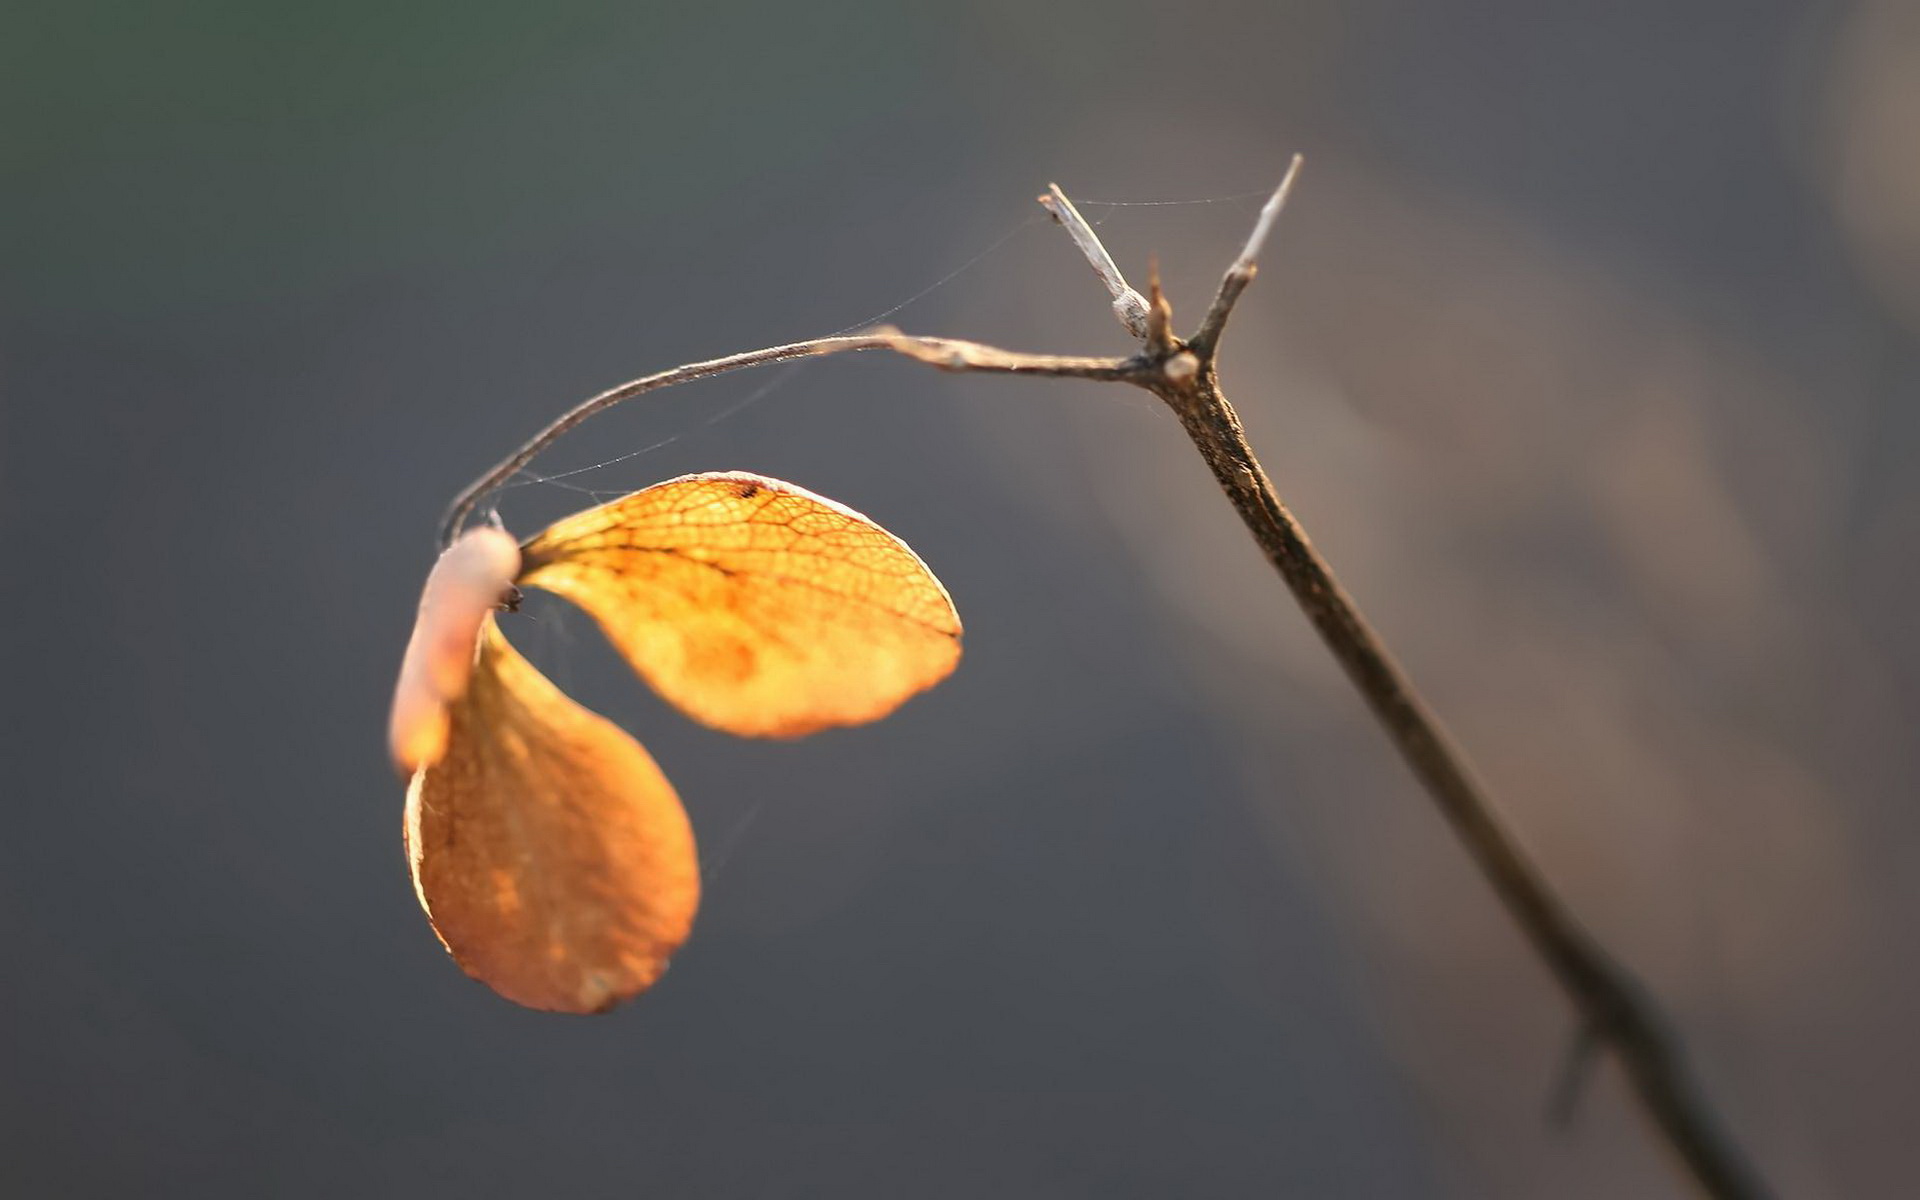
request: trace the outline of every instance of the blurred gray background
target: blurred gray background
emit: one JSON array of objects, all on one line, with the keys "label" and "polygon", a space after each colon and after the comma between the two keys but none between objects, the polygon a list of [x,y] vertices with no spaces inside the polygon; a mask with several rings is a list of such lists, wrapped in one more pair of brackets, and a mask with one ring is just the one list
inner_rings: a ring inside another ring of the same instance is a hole
[{"label": "blurred gray background", "polygon": [[1292,151],[1309,167],[1226,347],[1227,384],[1282,491],[1465,743],[1570,903],[1669,1003],[1723,1112],[1786,1195],[1902,1197],[1920,1180],[1917,812],[1920,540],[1920,5],[1497,1],[943,5],[79,4],[18,0],[0,34],[0,538],[4,538],[5,830],[0,842],[0,1190],[10,1196],[1656,1197],[1680,1191],[1606,1068],[1565,1130],[1544,1117],[1572,1017],[1330,664],[1167,415],[1119,388],[945,377],[896,360],[842,359],[689,387],[589,424],[536,468],[610,467],[503,495],[513,530],[688,470],[748,469],[788,478],[868,512],[912,543],[950,586],[970,631],[959,674],[885,723],[790,744],[747,743],[697,728],[646,693],[577,614],[540,604],[509,633],[574,694],[635,731],[681,789],[703,844],[709,895],[694,937],[661,987],[607,1018],[521,1012],[465,978],[437,946],[407,886],[382,723],[438,515],[453,491],[577,397],[680,362],[889,318],[909,329],[1069,353],[1126,347],[1088,270],[1031,200],[1052,179],[1075,194],[1138,282],[1154,252],[1187,327]]}]

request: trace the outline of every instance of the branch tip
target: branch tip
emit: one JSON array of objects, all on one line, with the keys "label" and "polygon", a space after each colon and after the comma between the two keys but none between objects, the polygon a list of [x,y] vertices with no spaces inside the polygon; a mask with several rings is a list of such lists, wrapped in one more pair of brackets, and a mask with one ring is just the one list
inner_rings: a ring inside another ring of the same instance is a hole
[{"label": "branch tip", "polygon": [[1251,275],[1280,214],[1285,206],[1295,181],[1304,163],[1303,155],[1296,153],[1292,158],[1283,179],[1263,206],[1243,250],[1231,269],[1247,271]]},{"label": "branch tip", "polygon": [[1285,204],[1304,162],[1303,156],[1296,153],[1279,185],[1264,204],[1242,250],[1224,274],[1215,297],[1190,343],[1201,358],[1210,359],[1215,355],[1220,336],[1239,298],[1257,274],[1258,260]]},{"label": "branch tip", "polygon": [[1036,199],[1066,231],[1113,299],[1112,308],[1119,322],[1135,338],[1144,338],[1148,334],[1147,303],[1127,282],[1112,258],[1089,224],[1057,184],[1050,184],[1048,194]]},{"label": "branch tip", "polygon": [[1144,339],[1151,351],[1160,356],[1171,354],[1176,344],[1172,329],[1172,310],[1161,284],[1157,255],[1151,255],[1149,259],[1149,298],[1145,316]]}]

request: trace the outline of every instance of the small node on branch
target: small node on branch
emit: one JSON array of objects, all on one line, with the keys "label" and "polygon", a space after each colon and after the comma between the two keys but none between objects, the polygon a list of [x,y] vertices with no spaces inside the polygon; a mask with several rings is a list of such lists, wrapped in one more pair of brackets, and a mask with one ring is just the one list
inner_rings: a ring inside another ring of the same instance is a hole
[{"label": "small node on branch", "polygon": [[1149,290],[1150,300],[1146,315],[1146,326],[1144,337],[1148,347],[1156,356],[1164,356],[1174,352],[1177,342],[1172,332],[1172,311],[1170,303],[1161,287],[1157,257],[1149,260]]},{"label": "small node on branch", "polygon": [[1201,366],[1200,359],[1190,351],[1183,350],[1169,357],[1162,365],[1162,371],[1169,380],[1177,384],[1185,384],[1197,376]]}]

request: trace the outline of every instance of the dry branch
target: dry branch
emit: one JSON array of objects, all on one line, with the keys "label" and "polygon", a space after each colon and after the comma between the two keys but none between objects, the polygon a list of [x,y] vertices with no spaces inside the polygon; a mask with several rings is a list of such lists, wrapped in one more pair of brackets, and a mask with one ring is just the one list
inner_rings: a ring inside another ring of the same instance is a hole
[{"label": "dry branch", "polygon": [[1104,358],[1027,354],[946,338],[910,336],[889,328],[768,348],[675,368],[610,389],[562,415],[458,496],[441,524],[441,544],[448,545],[480,501],[570,429],[606,408],[650,391],[748,367],[835,353],[887,350],[945,370],[1047,376],[1133,384],[1169,405],[1252,535],[1516,923],[1579,1013],[1579,1043],[1607,1046],[1617,1058],[1646,1117],[1700,1193],[1723,1200],[1747,1200],[1770,1194],[1689,1074],[1682,1050],[1652,998],[1583,928],[1549,888],[1438,721],[1276,493],[1218,381],[1218,344],[1237,302],[1258,271],[1258,261],[1302,164],[1295,156],[1190,340],[1173,335],[1171,309],[1153,273],[1146,299],[1129,285],[1093,230],[1056,185],[1039,201],[1060,222],[1113,298],[1113,312],[1142,348],[1130,357]]}]

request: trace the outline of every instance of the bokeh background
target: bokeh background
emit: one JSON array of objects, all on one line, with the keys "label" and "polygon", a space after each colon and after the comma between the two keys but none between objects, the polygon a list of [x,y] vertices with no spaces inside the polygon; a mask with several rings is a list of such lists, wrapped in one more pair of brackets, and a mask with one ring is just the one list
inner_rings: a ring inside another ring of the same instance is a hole
[{"label": "bokeh background", "polygon": [[791,744],[746,743],[694,727],[643,691],[580,615],[542,604],[510,631],[565,687],[637,732],[679,785],[702,839],[709,894],[695,937],[657,990],[604,1019],[520,1012],[464,978],[436,945],[408,889],[381,726],[439,511],[455,489],[578,396],[667,365],[870,322],[1068,353],[1125,348],[1091,275],[1031,200],[1052,179],[1077,196],[1136,281],[1157,252],[1179,315],[1190,323],[1292,151],[1310,165],[1226,348],[1227,384],[1283,492],[1456,731],[1566,898],[1671,1007],[1715,1101],[1784,1195],[1893,1198],[1920,1186],[1916,589],[1920,560],[1920,4],[1533,0],[874,4],[100,4],[18,0],[0,35],[0,537],[4,543],[4,830],[0,837],[0,1190],[10,1196],[1657,1197],[1681,1192],[1606,1068],[1565,1129],[1545,1117],[1572,1016],[1337,674],[1165,413],[1121,389],[950,377],[868,357],[730,378],[649,400],[586,426],[536,469],[605,468],[503,494],[514,530],[689,469],[750,469],[792,479],[870,513],[914,544],[950,585],[970,629],[960,673],[883,724]]}]

